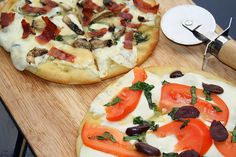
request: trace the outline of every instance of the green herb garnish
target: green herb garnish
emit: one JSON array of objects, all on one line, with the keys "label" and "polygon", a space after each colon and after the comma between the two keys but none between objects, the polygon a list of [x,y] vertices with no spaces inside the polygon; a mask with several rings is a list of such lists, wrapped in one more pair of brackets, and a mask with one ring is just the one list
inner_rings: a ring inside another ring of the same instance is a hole
[{"label": "green herb garnish", "polygon": [[113,106],[120,102],[122,100],[118,97],[115,97],[112,101],[104,105],[104,106],[109,107],[109,106]]},{"label": "green herb garnish", "polygon": [[212,93],[206,90],[203,90],[204,95],[206,96],[206,100],[208,101],[212,101],[211,94]]},{"label": "green herb garnish", "polygon": [[170,84],[169,83],[169,82],[165,80],[163,82],[162,80],[162,85]]},{"label": "green herb garnish", "polygon": [[176,120],[175,116],[176,112],[180,109],[178,107],[174,107],[170,113],[167,114],[173,119],[171,120]]},{"label": "green herb garnish", "polygon": [[163,156],[161,157],[177,157],[178,155],[178,153],[163,153]]},{"label": "green herb garnish", "polygon": [[217,112],[223,112],[218,106],[212,105],[213,109]]},{"label": "green herb garnish", "polygon": [[133,120],[133,124],[144,125],[148,125],[150,127],[149,130],[156,131],[159,127],[159,126],[157,123],[156,125],[154,121],[146,121],[140,116],[137,117],[136,116]]},{"label": "green herb garnish", "polygon": [[114,143],[118,142],[116,140],[111,133],[107,132],[104,132],[102,135],[98,136],[95,137],[99,140],[109,140],[113,142]]},{"label": "green herb garnish", "polygon": [[129,141],[134,140],[138,140],[142,142],[146,142],[145,138],[146,134],[147,133],[142,133],[142,134],[135,136],[125,136],[123,137],[123,141]]},{"label": "green herb garnish", "polygon": [[183,122],[183,123],[180,127],[180,129],[182,129],[186,127],[190,121],[189,119],[185,120],[179,119],[177,120]]},{"label": "green herb garnish", "polygon": [[140,32],[136,32],[134,35],[135,40],[137,45],[140,43],[144,42],[149,40],[149,35],[145,35],[144,33]]},{"label": "green herb garnish", "polygon": [[236,143],[236,126],[232,132],[232,143]]},{"label": "green herb garnish", "polygon": [[196,104],[197,100],[196,91],[196,87],[194,86],[192,86],[190,91],[191,93],[192,98],[191,99],[191,104],[194,105]]},{"label": "green herb garnish", "polygon": [[144,94],[146,98],[150,109],[154,110],[155,111],[157,110],[156,105],[156,104],[152,102],[152,97],[151,90],[155,87],[152,85],[150,85],[144,82],[142,82],[140,81],[132,85],[129,89],[134,90],[143,90],[144,92]]},{"label": "green herb garnish", "polygon": [[58,41],[64,41],[63,36],[61,35],[57,35],[59,36],[56,36],[55,40]]}]

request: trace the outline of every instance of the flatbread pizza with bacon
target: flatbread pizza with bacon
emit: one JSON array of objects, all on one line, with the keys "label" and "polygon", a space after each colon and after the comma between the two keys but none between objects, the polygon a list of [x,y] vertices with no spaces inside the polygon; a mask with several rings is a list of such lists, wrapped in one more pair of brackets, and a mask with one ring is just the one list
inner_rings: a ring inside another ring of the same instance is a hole
[{"label": "flatbread pizza with bacon", "polygon": [[0,27],[0,44],[10,55],[14,65],[19,71],[27,70],[44,79],[58,83],[71,84],[88,84],[98,82],[104,79],[116,76],[123,73],[144,62],[154,50],[158,42],[160,17],[159,12],[159,4],[153,0],[65,0],[7,0],[1,10]]}]

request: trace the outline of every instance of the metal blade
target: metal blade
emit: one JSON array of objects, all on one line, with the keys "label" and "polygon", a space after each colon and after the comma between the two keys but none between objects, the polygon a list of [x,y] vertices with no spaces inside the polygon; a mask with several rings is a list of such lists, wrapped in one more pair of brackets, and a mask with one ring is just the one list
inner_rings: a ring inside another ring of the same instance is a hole
[{"label": "metal blade", "polygon": [[182,24],[183,26],[184,27],[190,31],[191,32],[192,32],[195,37],[200,40],[203,41],[204,44],[208,44],[211,40],[206,37],[206,36],[196,30],[200,27],[202,26],[200,25],[199,25],[195,28],[193,30],[189,28],[189,27],[184,24]]}]

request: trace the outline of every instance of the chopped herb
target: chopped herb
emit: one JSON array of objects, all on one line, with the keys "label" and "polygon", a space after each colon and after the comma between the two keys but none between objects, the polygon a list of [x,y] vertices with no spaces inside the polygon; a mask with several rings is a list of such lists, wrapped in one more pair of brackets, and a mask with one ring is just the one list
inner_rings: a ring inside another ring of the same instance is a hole
[{"label": "chopped herb", "polygon": [[137,45],[140,43],[144,42],[149,40],[149,35],[146,35],[141,32],[136,32],[134,35],[135,40]]},{"label": "chopped herb", "polygon": [[64,41],[63,36],[61,35],[57,35],[59,36],[56,36],[55,40],[58,41]]},{"label": "chopped herb", "polygon": [[236,143],[236,126],[232,132],[232,143]]},{"label": "chopped herb", "polygon": [[196,87],[194,86],[192,86],[190,91],[191,93],[192,98],[191,99],[191,104],[194,105],[196,104],[197,100],[196,91]]},{"label": "chopped herb", "polygon": [[162,80],[162,85],[170,84],[169,83],[169,82],[165,80],[163,82]]},{"label": "chopped herb", "polygon": [[144,94],[146,98],[150,109],[154,110],[155,111],[157,110],[156,105],[156,104],[152,102],[152,93],[150,92],[155,86],[147,84],[147,83],[139,81],[140,82],[138,82],[134,84],[129,88],[132,90],[143,90],[144,92]]},{"label": "chopped herb", "polygon": [[142,133],[142,134],[135,136],[125,136],[123,137],[123,141],[129,141],[134,140],[138,140],[142,142],[146,142],[145,138],[146,134],[147,133]]},{"label": "chopped herb", "polygon": [[163,153],[163,156],[161,157],[177,157],[178,155],[178,153]]},{"label": "chopped herb", "polygon": [[91,28],[91,26],[95,23],[91,23],[90,25],[89,23],[88,29],[90,32],[94,32],[96,30]]},{"label": "chopped herb", "polygon": [[174,107],[170,113],[167,114],[173,119],[171,120],[176,120],[175,116],[176,112],[180,109],[178,107]]},{"label": "chopped herb", "polygon": [[107,132],[104,132],[101,136],[97,136],[95,137],[99,140],[109,140],[113,142],[114,143],[118,142],[116,140],[111,133]]},{"label": "chopped herb", "polygon": [[180,127],[180,129],[182,129],[186,127],[190,121],[189,119],[185,120],[179,119],[177,120],[183,122],[183,123]]},{"label": "chopped herb", "polygon": [[156,131],[159,127],[159,126],[157,123],[156,125],[154,121],[146,121],[140,116],[136,117],[133,119],[133,124],[144,125],[148,125],[151,127],[149,129],[153,131]]},{"label": "chopped herb", "polygon": [[115,97],[112,101],[104,105],[104,106],[109,107],[109,106],[113,106],[120,102],[122,100],[118,97]]},{"label": "chopped herb", "polygon": [[211,94],[212,93],[206,90],[203,90],[204,95],[206,96],[206,100],[208,101],[212,101]]},{"label": "chopped herb", "polygon": [[218,106],[212,105],[213,109],[217,112],[223,112]]}]

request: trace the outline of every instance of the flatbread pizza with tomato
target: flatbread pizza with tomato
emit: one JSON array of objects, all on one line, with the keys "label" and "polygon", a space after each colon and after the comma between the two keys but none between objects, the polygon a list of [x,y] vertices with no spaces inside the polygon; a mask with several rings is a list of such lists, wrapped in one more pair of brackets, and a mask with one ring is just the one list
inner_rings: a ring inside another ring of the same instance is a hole
[{"label": "flatbread pizza with tomato", "polygon": [[14,65],[19,71],[27,70],[44,79],[55,82],[69,84],[88,84],[93,83],[127,72],[135,66],[144,62],[151,54],[154,50],[158,42],[159,36],[159,24],[160,20],[159,9],[159,4],[154,0],[58,0],[6,0],[1,10],[0,25],[0,44],[10,55]]},{"label": "flatbread pizza with tomato", "polygon": [[236,101],[235,97],[236,93],[236,88],[229,83],[210,74],[203,72],[168,69],[164,69],[152,67],[146,69],[136,68],[108,87],[94,99],[88,113],[82,123],[77,141],[77,157],[142,157],[200,157],[204,156],[209,157],[231,157],[236,156]]}]

